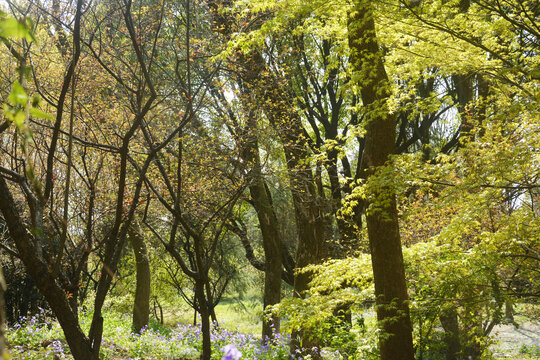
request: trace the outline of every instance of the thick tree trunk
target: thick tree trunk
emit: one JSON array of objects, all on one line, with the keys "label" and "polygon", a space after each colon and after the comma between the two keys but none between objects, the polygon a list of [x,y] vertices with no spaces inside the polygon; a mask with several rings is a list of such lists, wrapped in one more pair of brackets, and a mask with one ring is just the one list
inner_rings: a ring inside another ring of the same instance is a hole
[{"label": "thick tree trunk", "polygon": [[[321,263],[328,254],[326,241],[327,237],[327,224],[328,218],[323,201],[318,195],[309,160],[310,156],[307,141],[304,135],[300,117],[287,101],[281,89],[274,79],[266,79],[264,104],[266,104],[265,112],[281,138],[286,159],[292,198],[294,207],[298,239],[296,258],[296,267],[300,269],[308,265]],[[294,295],[301,297],[308,288],[308,284],[311,279],[311,274],[303,272],[295,275],[294,288]]]},{"label": "thick tree trunk", "polygon": [[92,347],[89,340],[85,335],[79,325],[77,318],[73,312],[64,291],[58,284],[55,278],[51,277],[48,266],[38,254],[34,240],[28,233],[16,208],[14,200],[4,178],[0,176],[0,209],[8,227],[10,236],[14,241],[18,251],[27,271],[35,281],[37,287],[46,299],[49,305],[55,314],[63,330],[72,354],[76,360],[85,360],[92,359],[94,355]]},{"label": "thick tree trunk", "polygon": [[[243,93],[243,103],[245,110],[249,113],[247,124],[238,138],[239,145],[241,149],[240,156],[249,168],[248,185],[253,206],[256,211],[261,231],[264,254],[264,264],[260,263],[255,267],[263,270],[265,274],[263,305],[265,310],[267,306],[278,304],[281,298],[281,281],[283,270],[283,242],[279,233],[277,219],[262,172],[257,133],[258,129],[254,111],[249,110],[253,107],[252,101],[248,101],[249,94]],[[273,338],[274,332],[279,331],[280,326],[279,317],[273,315],[269,318],[264,317],[262,327],[262,335],[263,341]],[[246,253],[252,264],[256,262],[252,251]],[[249,249],[250,249],[249,242],[243,245]]]},{"label": "thick tree trunk", "polygon": [[[381,360],[414,360],[414,353],[412,341],[412,329],[407,301],[408,299],[394,190],[391,186],[376,185],[370,195],[372,199],[366,215],[368,234],[372,259],[378,320],[382,331],[379,341]],[[375,176],[377,168],[383,166],[395,151],[395,141],[396,123],[395,116],[389,112],[387,101],[390,95],[388,77],[386,73],[377,41],[371,3],[366,0],[355,0],[353,9],[349,16],[349,42],[352,68],[362,77],[358,84],[367,117],[365,144],[361,165],[364,177]]]},{"label": "thick tree trunk", "polygon": [[[278,225],[275,220],[275,216],[273,212],[273,208],[269,201],[260,171],[260,163],[255,163],[253,171],[255,172],[253,182],[249,187],[250,192],[258,217],[263,238],[263,246],[265,254],[265,279],[263,304],[265,309],[270,305],[274,305],[279,303],[281,298],[282,256],[282,250],[281,241],[278,231]],[[279,331],[279,319],[276,315],[269,318],[265,318],[263,322],[262,333],[263,338],[273,338],[273,327],[275,331]]]},{"label": "thick tree trunk", "polygon": [[[265,89],[265,93],[261,97],[261,101],[264,105],[264,110],[272,125],[279,134],[285,155],[291,192],[294,208],[298,240],[295,264],[298,270],[310,265],[322,263],[328,254],[327,237],[329,228],[328,223],[329,219],[324,201],[318,193],[311,167],[309,148],[304,133],[300,117],[288,100],[286,95],[273,77],[264,74],[269,70],[264,70],[259,80],[265,85],[260,87]],[[291,350],[295,351],[300,348],[313,349],[319,347],[319,341],[311,334],[309,328],[302,331],[292,333]],[[294,280],[294,296],[303,298],[313,275],[304,271],[296,274]],[[313,359],[320,359],[319,352],[308,350]],[[262,65],[264,60],[260,57],[257,61]]]},{"label": "thick tree trunk", "polygon": [[[285,155],[294,206],[298,237],[298,243],[296,267],[301,268],[307,265],[320,263],[326,255],[326,223],[328,219],[325,213],[325,207],[318,195],[311,167],[309,146],[301,120],[288,93],[284,89],[284,84],[286,80],[273,73],[268,67],[261,53],[253,49],[247,56],[239,55],[235,62],[241,67],[240,80],[240,86],[247,102],[253,102],[246,109],[261,108],[279,135]],[[214,24],[224,36],[229,37],[235,30],[230,13],[223,13],[220,9],[232,6],[232,2],[229,0],[207,1],[212,12]],[[306,290],[310,275],[302,274],[295,279],[295,294],[300,295]],[[261,22],[255,21],[253,28],[258,26]]]},{"label": "thick tree trunk", "polygon": [[129,230],[129,238],[133,248],[136,264],[136,286],[133,310],[133,321],[132,328],[135,333],[139,333],[148,324],[150,309],[151,274],[148,253],[138,222],[134,220]]},{"label": "thick tree trunk", "polygon": [[[256,211],[261,231],[264,253],[264,268],[259,263],[256,267],[265,271],[265,279],[263,303],[264,308],[270,305],[279,304],[281,297],[281,281],[283,274],[284,259],[286,259],[286,249],[279,233],[277,219],[262,171],[259,149],[257,118],[260,94],[257,89],[264,63],[263,61],[253,62],[253,59],[263,60],[259,53],[248,58],[240,56],[240,65],[245,73],[238,80],[241,91],[241,99],[244,110],[247,115],[247,123],[243,129],[239,130],[237,140],[240,150],[240,156],[249,169],[248,181],[252,204]],[[226,0],[222,1],[209,1],[214,21],[222,30],[223,35],[229,37],[233,31],[228,17],[218,10],[222,6],[232,6],[232,2]],[[262,332],[262,339],[273,338],[274,332],[279,331],[280,325],[278,316],[273,316],[263,319]],[[253,256],[253,252],[246,252],[252,263],[256,262]],[[245,248],[250,250],[248,243],[244,243]]]},{"label": "thick tree trunk", "polygon": [[[263,104],[262,109],[280,137],[285,155],[294,209],[298,240],[295,264],[298,269],[308,265],[321,263],[327,254],[326,243],[327,217],[324,210],[323,202],[318,195],[309,160],[309,150],[299,115],[288,101],[283,89],[269,72],[261,54],[253,51],[248,58],[240,58],[244,71],[242,75],[245,95],[252,96],[248,109],[255,104]],[[250,190],[261,223],[261,230],[266,232],[266,238],[263,234],[265,254],[265,306],[279,302],[279,295],[275,290],[281,287],[283,248],[277,232],[277,226],[272,207],[265,188],[261,174],[255,176]],[[309,273],[299,273],[294,276],[294,296],[303,297],[311,277]],[[270,322],[263,325],[263,336],[271,334]],[[255,157],[252,161],[255,171],[260,171],[260,162]],[[307,337],[295,332],[293,338],[301,337],[304,345],[308,342]],[[296,349],[298,344],[293,341],[292,348]],[[258,149],[252,148],[252,152],[256,151],[258,156]],[[317,346],[316,341],[309,345]]]},{"label": "thick tree trunk", "polygon": [[[257,126],[253,112],[249,118],[243,146],[242,156],[251,167],[249,175],[249,189],[252,200],[252,204],[256,211],[261,230],[265,257],[264,261],[265,279],[263,304],[265,310],[267,306],[278,304],[281,298],[281,287],[283,248],[282,241],[278,229],[279,228],[273,206],[268,194],[262,172],[261,163],[258,145],[257,130]],[[273,338],[274,331],[279,331],[280,324],[278,316],[272,316],[269,318],[264,317],[262,328],[262,336],[264,341],[267,338]],[[245,106],[251,106],[249,103]]]},{"label": "thick tree trunk", "polygon": [[[261,108],[280,137],[285,155],[295,216],[298,238],[297,252],[295,264],[297,268],[302,268],[308,265],[321,263],[327,254],[326,237],[328,219],[323,202],[318,195],[311,167],[309,147],[301,119],[281,81],[286,82],[284,78],[277,78],[268,67],[261,53],[253,49],[247,56],[239,55],[235,62],[241,66],[240,85],[247,102],[254,102],[248,105],[247,109],[255,108],[254,104]],[[218,28],[222,34],[229,38],[234,31],[230,13],[223,13],[219,8],[232,6],[232,2],[228,0],[220,1],[207,1],[212,12],[214,25]],[[311,278],[310,274],[300,273],[294,278],[294,296],[303,297]],[[266,255],[267,265],[277,270],[277,262],[282,260],[276,258],[270,259],[278,249],[270,243],[264,247],[273,253]],[[272,274],[272,278],[267,278],[268,284],[276,284],[278,277]],[[274,293],[269,287],[268,293]],[[261,23],[256,21],[254,27]]]}]

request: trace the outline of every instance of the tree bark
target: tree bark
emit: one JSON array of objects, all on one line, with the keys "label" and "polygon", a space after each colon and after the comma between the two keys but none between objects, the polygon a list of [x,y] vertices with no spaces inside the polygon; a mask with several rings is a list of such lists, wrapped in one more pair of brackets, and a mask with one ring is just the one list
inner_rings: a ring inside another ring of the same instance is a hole
[{"label": "tree bark", "polygon": [[[300,269],[308,265],[321,263],[327,254],[326,233],[327,228],[326,224],[327,218],[323,204],[317,193],[315,182],[310,166],[310,156],[306,139],[304,135],[300,117],[288,102],[284,99],[284,95],[273,79],[267,79],[266,95],[263,101],[266,105],[265,111],[271,122],[279,134],[282,142],[286,160],[292,197],[293,201],[298,238],[295,266]],[[303,297],[312,276],[303,271],[295,276],[294,287],[295,296]]]},{"label": "tree bark", "polygon": [[[254,201],[253,201],[259,220],[263,237],[263,246],[265,254],[265,280],[263,305],[265,309],[270,305],[274,305],[279,303],[281,298],[282,257],[282,250],[281,241],[273,215],[273,208],[270,204],[261,177],[257,183],[250,187],[250,193]],[[279,331],[280,324],[278,316],[272,315],[269,319],[265,318],[263,322],[262,333],[263,338],[273,338],[274,331]]]},{"label": "tree bark", "polygon": [[[309,148],[300,117],[279,84],[278,79],[274,78],[267,67],[261,53],[252,54],[246,67],[252,71],[257,72],[256,77],[252,78],[250,88],[257,93],[258,102],[263,104],[263,110],[280,137],[285,155],[294,210],[298,239],[295,263],[297,269],[301,269],[309,265],[321,263],[328,254],[327,242],[328,218],[324,201],[318,193],[311,167]],[[320,342],[306,331],[293,332],[291,346],[292,352],[302,347],[309,349],[317,348]],[[294,297],[304,297],[312,275],[306,272],[298,272],[294,278]],[[312,358],[319,359],[319,352],[311,352]]]},{"label": "tree bark", "polygon": [[[283,244],[278,230],[279,228],[274,208],[268,193],[262,171],[257,131],[256,113],[253,109],[253,99],[248,100],[249,95],[244,90],[243,99],[244,107],[248,114],[247,124],[241,135],[241,156],[250,168],[248,176],[249,190],[252,200],[252,204],[256,211],[261,231],[264,254],[264,268],[265,278],[263,302],[264,310],[267,306],[278,304],[281,298],[281,281],[283,268],[282,259]],[[263,340],[273,338],[274,331],[279,331],[280,324],[279,317],[273,315],[268,318],[263,318],[262,331]]]},{"label": "tree bark", "polygon": [[203,345],[201,357],[201,360],[210,360],[211,356],[211,339],[210,318],[210,314],[204,288],[204,282],[200,279],[196,279],[195,288],[197,300],[199,307],[199,313],[201,316],[201,330],[203,341]]},{"label": "tree bark", "polygon": [[[329,228],[325,205],[317,192],[315,181],[311,168],[309,144],[299,114],[292,103],[288,93],[284,90],[286,79],[276,74],[272,73],[260,51],[253,50],[247,55],[237,54],[236,63],[240,65],[240,72],[239,81],[242,92],[246,99],[253,102],[246,109],[258,107],[262,110],[279,136],[284,150],[294,208],[298,240],[296,258],[296,268],[302,268],[308,265],[321,263],[327,254],[326,234]],[[207,1],[212,12],[214,24],[224,36],[229,37],[234,31],[230,13],[225,14],[219,9],[223,6],[231,6],[232,2],[228,0],[221,1]],[[302,272],[295,276],[294,283],[294,296],[303,297],[311,278],[310,274]],[[274,256],[274,251],[281,251],[272,244],[268,244],[264,247],[273,253],[266,255],[266,261],[272,261],[268,265],[277,270],[277,263],[281,258],[267,259]],[[266,279],[272,283],[277,282],[278,277],[273,274],[271,279]],[[252,29],[260,26],[260,21],[254,21]]]},{"label": "tree bark", "polygon": [[[265,310],[267,306],[279,304],[281,297],[282,257],[282,242],[278,230],[278,226],[273,207],[268,198],[263,178],[261,173],[260,158],[257,144],[250,149],[254,152],[253,158],[252,179],[249,189],[258,218],[263,238],[263,245],[265,256],[265,278],[263,304]],[[264,318],[262,328],[263,341],[266,338],[273,338],[274,331],[279,331],[279,318],[273,314],[270,318]]]},{"label": "tree bark", "polygon": [[46,299],[57,318],[63,330],[72,354],[76,360],[85,360],[92,359],[94,354],[92,347],[89,340],[85,335],[79,325],[78,320],[72,310],[63,290],[59,285],[54,277],[51,277],[47,264],[37,254],[36,246],[33,239],[26,230],[26,228],[16,208],[15,203],[8,186],[4,178],[0,175],[0,209],[7,224],[10,236],[14,241],[21,258],[29,274],[35,280],[36,286]]},{"label": "tree bark", "polygon": [[[412,340],[412,329],[407,301],[408,297],[404,269],[395,196],[392,186],[386,185],[377,185],[370,194],[371,198],[366,216],[369,241],[372,259],[378,320],[382,333],[379,339],[381,360],[393,360],[397,359],[410,360],[415,359]],[[361,169],[365,178],[376,176],[376,170],[384,165],[395,151],[396,120],[394,114],[390,113],[387,102],[390,95],[389,82],[384,66],[381,52],[378,45],[371,3],[366,0],[355,0],[349,18],[348,30],[351,64],[354,70],[360,77],[359,87],[364,107],[367,113],[366,120],[365,147],[362,156]]]},{"label": "tree bark", "polygon": [[133,310],[133,321],[132,328],[135,333],[139,333],[148,324],[150,309],[151,274],[147,248],[138,222],[134,220],[129,230],[129,238],[133,248],[136,264],[136,286]]}]

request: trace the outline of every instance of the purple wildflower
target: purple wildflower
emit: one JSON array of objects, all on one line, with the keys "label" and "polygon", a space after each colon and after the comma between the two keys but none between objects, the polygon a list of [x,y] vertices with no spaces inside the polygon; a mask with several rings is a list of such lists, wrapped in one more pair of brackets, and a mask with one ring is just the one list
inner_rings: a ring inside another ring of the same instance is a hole
[{"label": "purple wildflower", "polygon": [[242,353],[233,345],[230,344],[225,346],[221,349],[221,350],[225,353],[221,360],[238,360],[242,357]]}]

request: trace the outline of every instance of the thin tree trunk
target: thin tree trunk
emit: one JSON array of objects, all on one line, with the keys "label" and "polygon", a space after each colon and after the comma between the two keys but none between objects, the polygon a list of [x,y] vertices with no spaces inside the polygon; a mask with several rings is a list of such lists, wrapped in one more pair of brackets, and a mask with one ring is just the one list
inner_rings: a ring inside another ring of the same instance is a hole
[{"label": "thin tree trunk", "polygon": [[[394,188],[387,185],[376,185],[371,194],[372,199],[366,214],[367,225],[372,261],[377,309],[377,315],[382,334],[379,339],[381,360],[414,360],[414,353],[412,339],[412,329],[407,301],[408,297],[404,269]],[[351,66],[362,78],[358,84],[364,106],[367,112],[367,119],[364,150],[362,156],[361,169],[365,178],[376,176],[376,168],[383,167],[395,150],[396,118],[389,112],[387,101],[390,95],[389,82],[384,66],[376,35],[371,3],[366,0],[355,0],[353,9],[349,16],[349,43],[351,54]]]},{"label": "thin tree trunk", "polygon": [[197,301],[199,306],[199,312],[201,316],[201,330],[203,341],[203,345],[201,357],[201,360],[210,360],[211,356],[211,339],[210,316],[207,300],[205,294],[204,287],[204,283],[201,279],[197,279],[195,284]]}]

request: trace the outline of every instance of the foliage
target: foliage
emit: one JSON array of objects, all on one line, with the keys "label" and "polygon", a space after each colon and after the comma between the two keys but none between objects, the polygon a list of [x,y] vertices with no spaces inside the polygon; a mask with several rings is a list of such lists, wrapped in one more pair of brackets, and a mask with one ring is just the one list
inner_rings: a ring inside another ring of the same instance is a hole
[{"label": "foliage", "polygon": [[32,31],[34,27],[33,22],[30,18],[25,18],[22,20],[18,20],[12,17],[8,17],[4,12],[0,10],[0,38],[9,39],[24,39],[28,41],[35,41],[35,37]]},{"label": "foliage", "polygon": [[524,345],[520,348],[519,353],[524,355],[528,355],[532,358],[536,358],[540,357],[540,346],[538,345],[532,345],[530,346]]},{"label": "foliage", "polygon": [[[313,275],[308,294],[304,299],[294,298],[285,298],[279,305],[273,306],[271,311],[276,312],[287,319],[284,329],[290,331],[309,329],[321,342],[322,348],[333,349],[350,358],[367,359],[376,358],[378,353],[376,323],[373,313],[370,309],[374,301],[371,264],[369,256],[362,255],[358,257],[336,260],[331,260],[321,265],[307,267],[302,271],[310,271]],[[342,317],[336,316],[336,310],[341,308],[352,314],[350,322]]]}]

